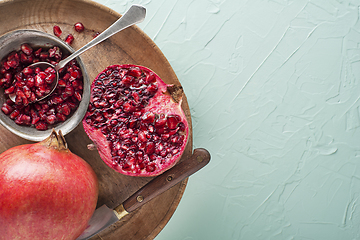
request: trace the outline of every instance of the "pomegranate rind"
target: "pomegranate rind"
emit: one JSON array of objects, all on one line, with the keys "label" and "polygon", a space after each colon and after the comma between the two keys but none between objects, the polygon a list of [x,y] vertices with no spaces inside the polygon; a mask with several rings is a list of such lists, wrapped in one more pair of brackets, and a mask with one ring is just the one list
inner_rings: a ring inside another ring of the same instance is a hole
[{"label": "pomegranate rind", "polygon": [[[95,87],[95,83],[103,73],[113,69],[126,69],[137,68],[145,72],[151,72],[155,77],[158,89],[154,96],[149,101],[148,105],[140,111],[143,113],[148,112],[152,112],[159,115],[165,115],[176,114],[184,125],[184,129],[182,133],[183,139],[181,146],[179,146],[178,153],[171,158],[155,159],[157,160],[151,162],[156,165],[155,170],[150,172],[145,169],[138,169],[136,166],[130,169],[124,170],[122,165],[115,163],[112,156],[110,144],[105,135],[101,130],[88,124],[86,120],[91,114],[88,110],[83,120],[83,127],[85,132],[97,148],[100,157],[109,167],[122,174],[131,176],[142,177],[149,177],[156,176],[171,168],[180,160],[188,141],[189,132],[189,128],[186,116],[181,106],[181,96],[172,97],[168,90],[168,88],[172,86],[167,84],[153,71],[147,67],[130,64],[126,64],[124,65],[113,65],[109,66],[100,73],[98,75],[94,80],[91,86],[91,90]],[[90,103],[94,100],[91,94]]]},{"label": "pomegranate rind", "polygon": [[0,155],[0,233],[0,239],[76,239],[85,230],[97,204],[99,187],[96,174],[88,163],[78,156],[72,153],[63,143],[57,144],[56,139],[49,144],[42,142],[17,146],[9,149]]}]

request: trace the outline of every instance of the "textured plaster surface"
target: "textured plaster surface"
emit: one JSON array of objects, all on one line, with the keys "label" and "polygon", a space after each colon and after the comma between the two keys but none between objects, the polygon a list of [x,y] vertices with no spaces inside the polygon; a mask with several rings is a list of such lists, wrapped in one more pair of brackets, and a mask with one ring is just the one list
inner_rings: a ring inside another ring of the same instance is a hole
[{"label": "textured plaster surface", "polygon": [[194,147],[204,147],[210,151],[212,159],[209,165],[190,178],[182,200],[170,221],[155,240],[224,240],[253,239],[292,240],[298,239],[319,240],[360,239],[360,27],[360,1],[350,0],[140,0],[136,1],[114,0],[95,0],[122,14],[132,3],[143,4],[147,9],[146,21],[138,25],[160,48],[171,64],[185,90],[192,114],[194,139]]}]

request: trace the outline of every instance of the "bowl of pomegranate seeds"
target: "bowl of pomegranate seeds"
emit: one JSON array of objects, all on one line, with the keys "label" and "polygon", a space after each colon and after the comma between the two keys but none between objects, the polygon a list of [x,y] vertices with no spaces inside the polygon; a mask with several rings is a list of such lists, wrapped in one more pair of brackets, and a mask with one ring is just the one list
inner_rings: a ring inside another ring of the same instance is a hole
[{"label": "bowl of pomegranate seeds", "polygon": [[[56,76],[54,69],[50,67],[45,69],[35,68],[28,67],[33,63],[38,62],[48,62],[55,65],[74,51],[70,46],[55,36],[36,30],[17,30],[8,33],[0,37],[0,123],[11,132],[23,138],[33,141],[41,141],[50,135],[51,129],[61,130],[64,135],[70,132],[80,123],[84,116],[88,107],[90,96],[90,82],[84,65],[79,57],[69,63],[63,68],[59,70],[59,78],[58,83],[54,91],[47,97],[42,100],[38,101],[52,89],[50,87]],[[9,96],[14,96],[12,101]]]}]

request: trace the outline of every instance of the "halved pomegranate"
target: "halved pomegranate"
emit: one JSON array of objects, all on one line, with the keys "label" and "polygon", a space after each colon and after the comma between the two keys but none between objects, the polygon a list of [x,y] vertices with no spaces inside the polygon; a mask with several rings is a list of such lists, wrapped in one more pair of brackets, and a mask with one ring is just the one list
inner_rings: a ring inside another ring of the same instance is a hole
[{"label": "halved pomegranate", "polygon": [[91,96],[88,111],[83,120],[84,129],[97,148],[101,157],[106,164],[118,172],[126,175],[147,177],[158,175],[175,165],[180,159],[186,145],[189,133],[189,126],[181,106],[181,101],[183,92],[182,87],[178,86],[165,84],[156,73],[146,67],[134,65],[112,65],[103,70],[95,79],[91,86]]}]

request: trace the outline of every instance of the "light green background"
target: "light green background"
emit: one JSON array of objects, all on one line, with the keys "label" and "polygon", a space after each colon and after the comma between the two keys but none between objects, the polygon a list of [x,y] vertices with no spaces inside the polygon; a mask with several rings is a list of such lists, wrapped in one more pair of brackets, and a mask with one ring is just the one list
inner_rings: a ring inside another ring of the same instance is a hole
[{"label": "light green background", "polygon": [[147,9],[146,21],[138,25],[161,49],[171,64],[185,90],[192,114],[194,139],[194,147],[203,147],[209,150],[212,156],[210,164],[190,178],[184,195],[175,213],[156,240],[229,240],[237,239],[334,240],[360,239],[360,162],[360,99],[360,39],[359,0],[143,0],[135,1],[117,0],[95,0],[100,3],[120,13],[125,12],[132,3],[143,4]]}]

